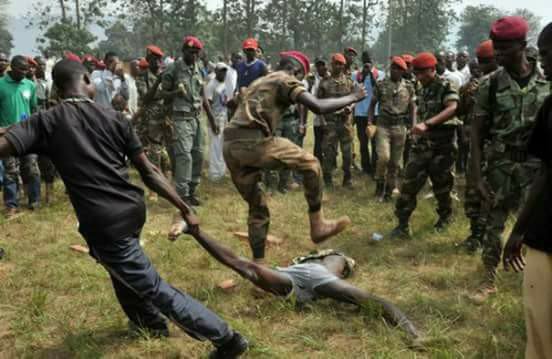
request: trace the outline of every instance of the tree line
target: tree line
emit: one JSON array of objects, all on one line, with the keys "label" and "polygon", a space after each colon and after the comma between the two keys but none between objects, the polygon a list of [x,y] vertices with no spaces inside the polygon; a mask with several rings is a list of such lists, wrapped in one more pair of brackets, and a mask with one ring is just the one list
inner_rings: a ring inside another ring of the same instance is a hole
[{"label": "tree line", "polygon": [[[241,48],[241,42],[247,37],[257,37],[267,56],[275,58],[282,49],[300,49],[312,57],[323,56],[350,46],[360,51],[370,49],[379,61],[384,62],[389,54],[414,53],[423,50],[435,50],[452,47],[472,49],[481,41],[487,38],[491,22],[508,13],[493,6],[467,6],[461,14],[454,11],[460,0],[226,0],[220,0],[216,9],[208,9],[205,0],[44,0],[35,2],[29,14],[29,25],[39,27],[43,35],[38,39],[39,49],[60,56],[64,50],[99,55],[111,50],[117,51],[121,57],[131,59],[142,55],[145,45],[154,43],[173,55],[178,56],[182,37],[188,34],[196,35],[204,41],[209,56],[226,56]],[[534,35],[540,30],[540,18],[526,9],[520,9],[512,13],[524,15],[530,21]],[[105,31],[106,39],[99,42],[90,30],[93,25]],[[455,45],[450,43],[450,35],[457,30]]]}]

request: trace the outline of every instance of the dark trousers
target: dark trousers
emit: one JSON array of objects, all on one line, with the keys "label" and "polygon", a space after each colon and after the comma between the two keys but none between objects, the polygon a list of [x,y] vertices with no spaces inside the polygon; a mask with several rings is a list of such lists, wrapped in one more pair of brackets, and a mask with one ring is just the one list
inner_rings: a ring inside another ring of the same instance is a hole
[{"label": "dark trousers", "polygon": [[368,123],[368,118],[365,116],[356,116],[354,117],[357,132],[357,136],[360,144],[361,167],[364,173],[370,174],[374,174],[375,170],[375,166],[377,159],[377,155],[375,150],[376,146],[375,141],[375,136],[371,141],[366,134],[366,130]]},{"label": "dark trousers", "polygon": [[171,286],[161,278],[140,246],[138,235],[132,235],[127,238],[118,240],[100,241],[87,239],[91,255],[109,272],[117,298],[128,318],[138,326],[153,329],[161,329],[166,328],[165,318],[161,317],[161,313],[192,337],[199,340],[209,340],[216,346],[220,346],[232,338],[232,331],[224,321],[214,313],[190,296]]},{"label": "dark trousers", "polygon": [[322,160],[322,147],[323,131],[323,127],[321,126],[315,126],[313,127],[314,133],[314,155],[319,161],[320,163]]}]

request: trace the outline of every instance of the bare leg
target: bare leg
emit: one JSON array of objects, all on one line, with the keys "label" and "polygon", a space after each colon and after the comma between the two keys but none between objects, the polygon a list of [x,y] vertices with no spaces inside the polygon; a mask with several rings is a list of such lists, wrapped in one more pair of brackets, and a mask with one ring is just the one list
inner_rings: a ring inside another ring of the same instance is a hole
[{"label": "bare leg", "polygon": [[362,308],[372,311],[376,311],[376,314],[381,315],[389,322],[393,325],[399,326],[415,339],[419,336],[417,330],[412,323],[401,310],[391,303],[383,299],[368,293],[357,288],[342,279],[319,286],[314,291],[322,297],[330,298],[342,302],[355,304]]}]

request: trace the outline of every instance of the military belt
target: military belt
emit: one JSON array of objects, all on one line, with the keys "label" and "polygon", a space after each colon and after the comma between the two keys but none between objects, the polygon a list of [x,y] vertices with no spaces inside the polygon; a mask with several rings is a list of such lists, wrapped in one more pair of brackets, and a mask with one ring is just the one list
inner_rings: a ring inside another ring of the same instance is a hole
[{"label": "military belt", "polygon": [[175,121],[181,120],[180,121],[193,119],[198,117],[200,115],[200,111],[198,110],[194,110],[196,111],[173,111],[172,116]]},{"label": "military belt", "polygon": [[245,128],[227,127],[224,131],[223,137],[225,141],[244,140],[262,140],[267,138],[261,129],[255,128]]},{"label": "military belt", "polygon": [[385,113],[384,111],[377,119],[377,125],[382,126],[399,126],[406,125],[408,119],[408,115],[400,115]]}]

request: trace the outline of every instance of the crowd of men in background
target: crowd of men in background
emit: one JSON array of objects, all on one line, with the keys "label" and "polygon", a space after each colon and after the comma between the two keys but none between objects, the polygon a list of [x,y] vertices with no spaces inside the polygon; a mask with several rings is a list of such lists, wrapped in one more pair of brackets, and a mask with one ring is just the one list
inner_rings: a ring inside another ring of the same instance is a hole
[{"label": "crowd of men in background", "polygon": [[[542,68],[538,58],[539,49],[527,47],[528,24],[522,17],[505,17],[492,24],[490,38],[474,49],[475,58],[471,59],[468,51],[403,54],[391,57],[388,69],[376,64],[369,51],[358,52],[348,47],[341,53],[316,58],[310,72],[310,61],[302,53],[285,53],[308,66],[299,80],[306,90],[319,99],[342,98],[363,87],[366,97],[333,113],[313,115],[314,155],[320,162],[324,189],[334,189],[339,151],[341,155],[342,187],[354,188],[354,171],[374,177],[376,202],[386,203],[397,197],[394,206],[398,223],[390,238],[412,238],[409,220],[416,207],[418,194],[429,184],[437,201],[435,231],[444,231],[452,221],[455,180],[465,174],[466,182],[464,200],[465,215],[470,219],[470,234],[457,246],[473,254],[481,247],[484,267],[481,286],[471,298],[480,304],[496,291],[496,275],[502,252],[502,236],[508,216],[518,210],[528,197],[530,185],[550,163],[550,151],[544,150],[550,141],[550,106],[539,113],[550,93],[550,82],[551,26],[547,25],[539,40]],[[235,52],[229,60],[210,61],[202,55],[203,43],[194,36],[186,36],[183,41],[183,56],[174,60],[155,45],[148,46],[143,56],[124,65],[115,52],[107,53],[101,61],[90,55],[78,56],[67,51],[65,59],[82,63],[88,70],[96,89],[94,102],[118,111],[133,124],[151,162],[172,178],[177,194],[190,206],[201,206],[198,188],[202,177],[204,141],[202,118],[206,118],[209,142],[208,178],[215,182],[222,180],[227,172],[224,151],[224,130],[233,119],[236,111],[255,115],[270,110],[252,104],[248,97],[264,88],[258,80],[272,73],[272,66],[264,61],[262,49],[256,39],[245,39],[242,53]],[[10,62],[5,54],[0,54],[0,127],[4,128],[26,120],[35,112],[55,106],[58,101],[49,73],[53,64],[43,57],[14,56]],[[45,184],[45,204],[51,201],[56,170],[47,157],[31,155],[0,160],[0,167],[6,219],[18,216],[22,188],[28,209],[37,210],[41,202],[41,179]],[[531,223],[540,229],[531,231],[527,222],[514,234],[526,237],[526,244],[543,255],[549,271],[542,278],[524,277],[534,286],[547,286],[549,300],[552,274],[552,245],[549,238],[550,209],[539,206],[543,214]],[[255,260],[263,261],[269,210],[243,183],[246,179],[232,175],[233,182],[250,206],[249,222],[251,246]],[[539,351],[551,353],[551,339],[552,311],[549,301],[547,309],[528,306],[528,357],[539,357]],[[267,136],[282,136],[302,148],[310,115],[307,106],[291,101],[275,128],[267,128]],[[267,193],[284,193],[304,183],[301,171],[284,166],[263,171],[262,182]],[[514,237],[508,244],[504,259],[519,264],[519,244]],[[273,91],[267,85],[265,96],[294,96]],[[539,135],[533,135],[533,128],[543,121]],[[525,294],[535,296],[540,294],[527,290]]]}]

